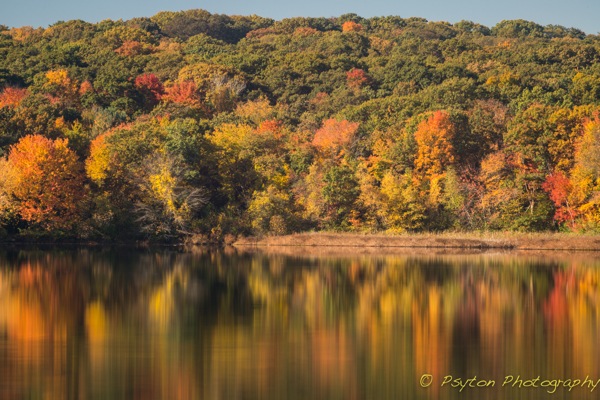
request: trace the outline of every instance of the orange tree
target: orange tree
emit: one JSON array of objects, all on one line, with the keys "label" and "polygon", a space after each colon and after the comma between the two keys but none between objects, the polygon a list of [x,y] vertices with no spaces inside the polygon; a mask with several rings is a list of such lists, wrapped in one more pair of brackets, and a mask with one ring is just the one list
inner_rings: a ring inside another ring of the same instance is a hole
[{"label": "orange tree", "polygon": [[8,180],[3,188],[14,202],[15,209],[20,218],[33,226],[49,232],[64,231],[70,231],[80,219],[80,206],[83,195],[82,169],[74,152],[68,148],[68,141],[64,139],[51,140],[40,135],[27,135],[11,147],[5,167]]}]

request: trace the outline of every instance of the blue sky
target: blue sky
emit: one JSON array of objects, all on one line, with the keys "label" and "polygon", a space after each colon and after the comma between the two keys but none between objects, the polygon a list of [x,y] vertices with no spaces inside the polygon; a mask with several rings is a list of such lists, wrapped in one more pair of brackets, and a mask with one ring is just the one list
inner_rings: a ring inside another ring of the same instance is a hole
[{"label": "blue sky", "polygon": [[181,10],[200,8],[216,13],[243,15],[255,14],[276,19],[295,16],[319,16],[330,17],[352,12],[365,17],[388,15],[398,15],[402,17],[418,16],[434,21],[447,21],[453,23],[462,20],[470,20],[491,27],[501,20],[508,19],[524,19],[533,21],[543,25],[554,24],[578,28],[587,33],[596,34],[600,32],[600,0],[497,0],[493,1],[479,0],[299,0],[284,2],[280,0],[103,0],[99,1],[81,0],[0,0],[0,24],[11,26],[46,26],[60,20],[81,19],[91,22],[96,22],[106,19],[127,19],[143,16],[151,16],[162,10]]}]

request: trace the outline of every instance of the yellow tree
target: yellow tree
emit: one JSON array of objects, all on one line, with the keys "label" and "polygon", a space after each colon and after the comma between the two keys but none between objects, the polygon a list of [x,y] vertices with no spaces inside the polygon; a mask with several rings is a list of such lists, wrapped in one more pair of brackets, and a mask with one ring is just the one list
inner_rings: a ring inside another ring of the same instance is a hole
[{"label": "yellow tree", "polygon": [[281,123],[275,120],[263,121],[255,128],[247,124],[233,124],[227,123],[219,125],[207,138],[215,146],[219,155],[217,167],[222,180],[222,194],[226,196],[229,202],[247,210],[252,228],[258,233],[274,232],[283,233],[292,227],[294,218],[291,204],[290,187],[290,170],[284,156],[283,138],[285,132]]},{"label": "yellow tree", "polygon": [[585,228],[600,229],[600,119],[597,117],[585,124],[583,136],[580,138],[575,155],[575,164],[571,174],[572,189],[568,199],[570,203],[578,207],[581,225]]},{"label": "yellow tree", "polygon": [[77,101],[79,94],[79,83],[70,78],[67,70],[63,69],[54,70],[48,71],[45,75],[46,80],[43,85],[43,89],[51,96],[59,100],[63,104],[69,106],[73,105]]},{"label": "yellow tree", "polygon": [[14,200],[11,195],[15,179],[12,177],[13,173],[12,168],[9,168],[8,160],[4,158],[0,158],[0,171],[3,171],[0,175],[0,233],[2,224],[10,219],[15,213],[15,207]]},{"label": "yellow tree", "polygon": [[207,196],[204,190],[187,185],[182,177],[184,170],[178,161],[172,155],[158,153],[144,163],[144,172],[140,178],[140,186],[143,193],[140,200],[136,205],[136,211],[139,216],[138,222],[140,222],[142,231],[153,236],[168,238],[190,233],[190,225],[194,216],[207,201]]}]

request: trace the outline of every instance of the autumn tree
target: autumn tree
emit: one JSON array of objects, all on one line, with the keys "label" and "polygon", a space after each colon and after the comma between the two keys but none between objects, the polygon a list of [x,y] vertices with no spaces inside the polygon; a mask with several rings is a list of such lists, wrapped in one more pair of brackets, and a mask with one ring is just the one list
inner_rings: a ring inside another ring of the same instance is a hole
[{"label": "autumn tree", "polygon": [[86,172],[92,183],[93,205],[91,222],[100,235],[111,238],[139,234],[139,225],[136,221],[134,208],[142,196],[142,191],[140,185],[140,177],[147,172],[143,162],[149,157],[152,157],[160,146],[164,137],[156,120],[132,125],[124,125],[110,130],[96,137],[90,144],[90,154],[86,161]]},{"label": "autumn tree", "polygon": [[205,190],[201,188],[195,188],[186,183],[183,177],[185,170],[181,162],[172,155],[163,154],[159,153],[147,159],[144,163],[143,173],[138,178],[142,193],[140,200],[136,203],[135,208],[142,231],[151,237],[165,239],[171,239],[194,233],[192,223],[196,215],[208,200]]},{"label": "autumn tree", "polygon": [[259,234],[273,234],[280,235],[288,233],[294,229],[295,217],[293,212],[295,208],[292,195],[290,191],[281,189],[274,185],[269,185],[263,190],[258,190],[254,192],[248,206],[248,212],[253,230]]},{"label": "autumn tree", "polygon": [[7,87],[0,94],[0,108],[5,107],[11,107],[13,108],[18,106],[21,102],[28,94],[28,90],[23,88]]},{"label": "autumn tree", "polygon": [[515,178],[514,171],[509,156],[502,151],[497,151],[484,158],[481,164],[481,169],[479,179],[485,190],[480,199],[477,205],[477,211],[481,216],[485,228],[504,228],[514,216],[506,214],[504,207],[513,202],[518,198],[519,192],[514,183]]},{"label": "autumn tree", "polygon": [[358,129],[359,124],[345,120],[328,119],[323,122],[322,127],[317,130],[313,139],[312,144],[323,153],[326,157],[336,157],[343,154],[345,148],[347,149]]},{"label": "autumn tree", "polygon": [[485,192],[481,197],[479,208],[484,215],[484,220],[487,228],[523,231],[537,231],[551,228],[554,208],[546,191],[542,188],[543,176],[535,170],[527,167],[517,155],[507,153],[502,150],[489,155],[482,161],[480,179],[485,188]]},{"label": "autumn tree", "polygon": [[447,207],[447,170],[455,164],[455,149],[453,145],[456,128],[448,113],[444,111],[436,111],[418,124],[414,136],[416,144],[416,155],[414,160],[413,183],[419,191],[427,207],[427,227],[431,229],[446,229],[452,224],[453,214],[452,207]]},{"label": "autumn tree", "polygon": [[571,203],[577,210],[580,215],[578,225],[583,229],[599,230],[600,224],[600,121],[597,117],[585,123],[584,132],[576,145],[575,162],[571,175],[572,188],[569,197]]},{"label": "autumn tree", "polygon": [[231,111],[235,108],[237,100],[247,85],[243,80],[237,77],[231,78],[226,75],[222,75],[214,78],[212,82],[211,89],[207,95],[207,100],[209,100],[213,108],[216,113]]},{"label": "autumn tree", "polygon": [[574,227],[577,214],[577,210],[573,208],[569,201],[569,196],[572,191],[572,185],[568,177],[561,172],[557,172],[547,176],[546,179],[542,185],[542,188],[547,192],[550,199],[554,203],[555,209],[554,219],[558,224],[567,223],[569,227]]},{"label": "autumn tree", "polygon": [[65,69],[60,69],[56,70],[52,70],[45,73],[45,81],[42,86],[43,90],[50,96],[52,102],[55,98],[67,107],[71,107],[74,106],[79,96],[79,83],[70,77],[68,71]]},{"label": "autumn tree", "polygon": [[369,83],[370,79],[364,70],[358,68],[354,68],[346,73],[346,80],[349,87],[353,89],[359,89],[363,87]]},{"label": "autumn tree", "polygon": [[178,104],[183,104],[192,107],[200,107],[201,103],[200,95],[199,95],[196,84],[192,81],[182,81],[180,82],[176,82],[166,88],[164,96],[162,96],[163,101],[168,102],[172,102]]},{"label": "autumn tree", "polygon": [[12,195],[16,181],[13,170],[10,166],[6,158],[0,158],[0,171],[3,171],[0,175],[0,233],[3,226],[16,217],[16,207],[15,201]]},{"label": "autumn tree", "polygon": [[426,205],[419,196],[418,188],[413,185],[412,175],[407,174],[397,177],[389,170],[382,178],[380,188],[383,199],[380,211],[385,225],[389,231],[394,232],[419,231],[425,227],[426,219]]},{"label": "autumn tree", "polygon": [[51,140],[39,135],[30,135],[21,139],[18,143],[11,147],[6,168],[10,181],[7,185],[9,189],[8,194],[14,199],[15,209],[19,216],[33,227],[38,227],[49,232],[61,231],[66,232],[70,231],[80,220],[81,202],[83,195],[82,169],[75,154],[69,149],[67,140],[61,139]]},{"label": "autumn tree", "polygon": [[153,51],[153,47],[148,44],[133,40],[128,40],[123,42],[121,46],[114,51],[121,56],[129,56],[127,57],[149,54]]},{"label": "autumn tree", "polygon": [[361,32],[363,29],[362,25],[358,23],[351,21],[347,21],[342,24],[342,31],[345,32]]},{"label": "autumn tree", "polygon": [[[222,184],[220,191],[227,199],[228,203],[248,212],[251,226],[258,233],[270,232],[270,220],[274,217],[274,228],[278,231],[287,231],[293,225],[294,215],[291,195],[289,197],[290,181],[290,170],[285,158],[283,142],[284,132],[280,123],[275,120],[263,121],[255,128],[247,124],[221,124],[208,136],[208,140],[215,145],[218,156],[217,166]],[[288,213],[282,213],[285,208]]]},{"label": "autumn tree", "polygon": [[155,74],[144,74],[136,77],[135,82],[135,87],[139,92],[143,99],[143,103],[146,110],[150,110],[159,103],[165,91],[162,83]]},{"label": "autumn tree", "polygon": [[266,98],[262,97],[255,100],[240,104],[236,107],[235,114],[240,117],[251,122],[255,125],[258,125],[262,122],[271,119],[275,116],[276,110],[269,102]]},{"label": "autumn tree", "polygon": [[450,119],[449,114],[443,111],[437,111],[424,120],[419,124],[415,133],[415,138],[417,146],[417,154],[414,162],[416,179],[427,180],[432,180],[441,178],[448,166],[452,165],[455,157],[452,142],[455,133],[453,124]]}]

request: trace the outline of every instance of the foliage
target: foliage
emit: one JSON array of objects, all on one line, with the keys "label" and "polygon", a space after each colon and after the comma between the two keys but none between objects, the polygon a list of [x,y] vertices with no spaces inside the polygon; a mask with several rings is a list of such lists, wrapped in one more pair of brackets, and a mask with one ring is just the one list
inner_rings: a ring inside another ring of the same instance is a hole
[{"label": "foliage", "polygon": [[415,137],[417,148],[417,152],[415,160],[415,171],[417,179],[430,180],[435,179],[444,174],[446,168],[454,162],[454,149],[452,143],[454,136],[454,128],[448,114],[441,111],[437,111],[419,124],[415,133]]},{"label": "foliage", "polygon": [[312,143],[314,146],[324,153],[336,156],[346,148],[351,142],[360,124],[350,122],[346,120],[338,121],[334,119],[329,119],[324,121],[322,127],[316,131]]},{"label": "foliage", "polygon": [[67,140],[63,139],[51,140],[38,135],[31,135],[23,138],[10,149],[7,161],[3,166],[6,173],[3,184],[3,198],[10,197],[17,214],[25,221],[46,231],[68,231],[74,227],[80,219],[81,203],[84,194],[81,168],[74,153],[69,149]]},{"label": "foliage", "polygon": [[201,209],[207,201],[205,191],[201,188],[195,188],[185,183],[183,175],[184,170],[174,159],[173,155],[159,155],[147,160],[144,165],[144,173],[140,178],[140,184],[143,195],[136,205],[136,212],[139,216],[137,221],[141,223],[141,231],[153,237],[164,238],[172,238],[184,233],[190,233],[193,218]]},{"label": "foliage", "polygon": [[0,231],[39,230],[49,234],[110,239],[143,238],[178,240],[189,234],[201,234],[216,238],[229,234],[279,234],[307,229],[415,231],[455,229],[564,230],[600,230],[600,68],[600,39],[576,29],[521,20],[503,21],[491,28],[467,20],[453,24],[393,16],[366,18],[351,13],[334,18],[290,18],[277,21],[257,16],[226,16],[199,10],[162,12],[152,17],[92,24],[81,21],[60,22],[47,28],[2,28],[0,45]]}]

